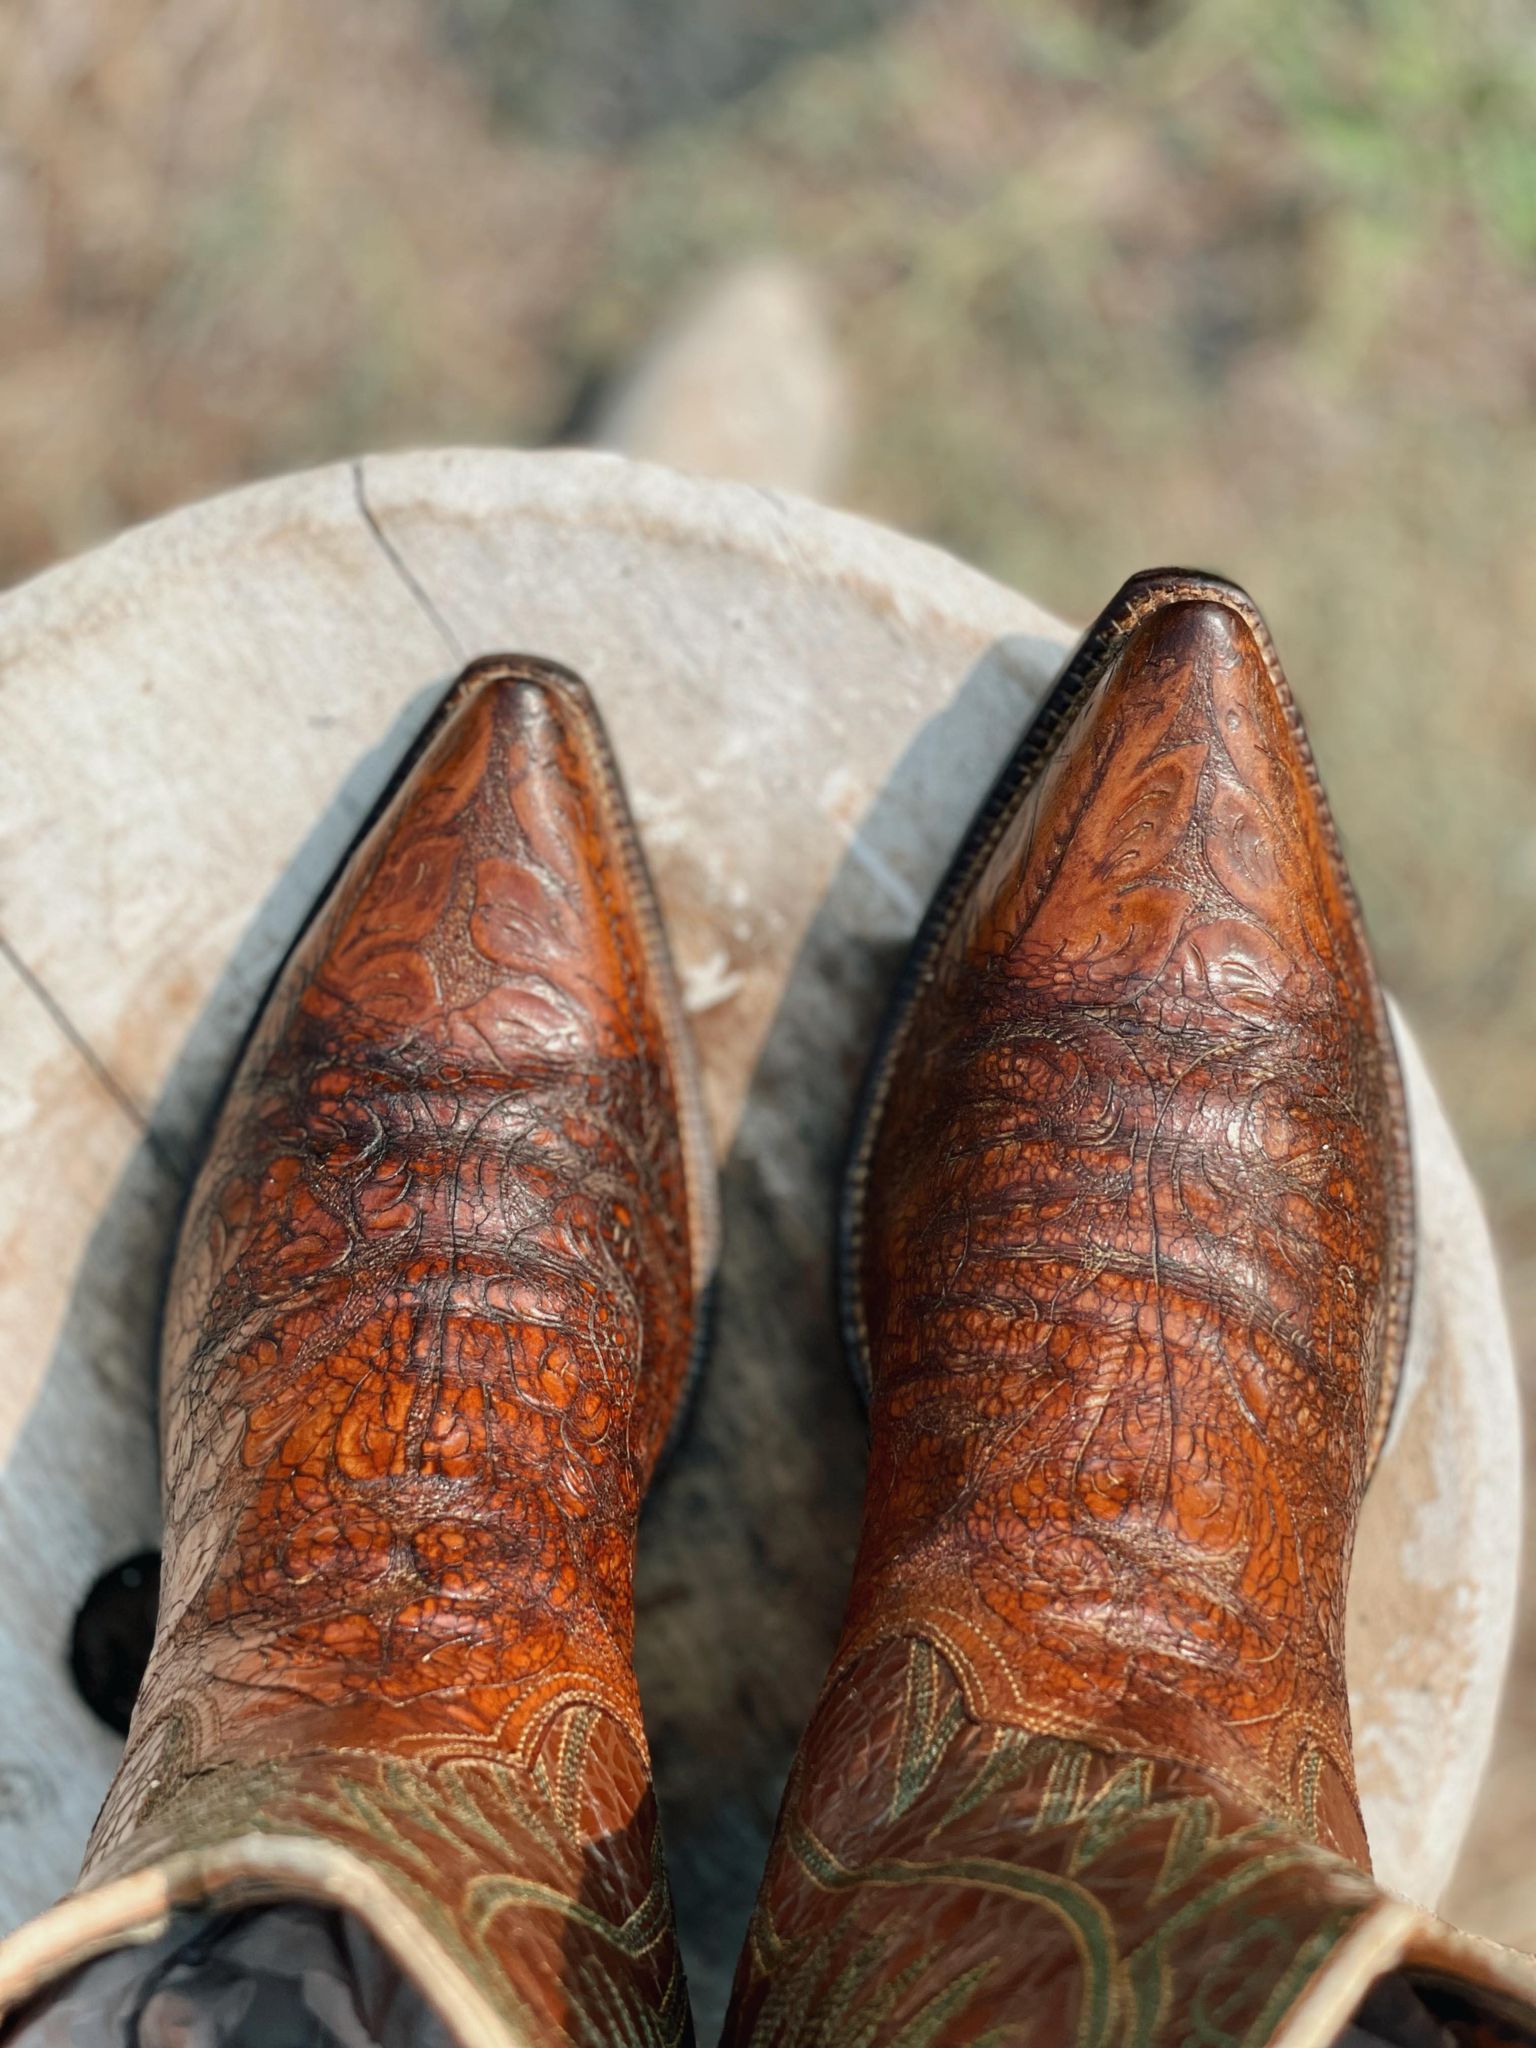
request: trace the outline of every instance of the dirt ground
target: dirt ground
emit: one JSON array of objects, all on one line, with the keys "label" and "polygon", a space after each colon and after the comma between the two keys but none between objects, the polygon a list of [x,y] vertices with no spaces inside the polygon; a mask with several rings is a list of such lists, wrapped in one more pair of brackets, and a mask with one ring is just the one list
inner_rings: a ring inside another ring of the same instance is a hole
[{"label": "dirt ground", "polygon": [[[848,504],[939,541],[1071,617],[1087,617],[1134,566],[1172,559],[1235,574],[1263,603],[1309,719],[1388,977],[1419,1029],[1493,1214],[1527,1380],[1536,1380],[1536,640],[1536,39],[1522,1],[1150,0],[841,0],[185,0],[12,0],[0,13],[0,579],[13,580],[168,506],[258,476],[361,450],[447,441],[538,444],[568,436],[693,280],[724,258],[760,248],[801,258],[825,297],[856,398]],[[1479,1931],[1536,1948],[1536,1591],[1532,1591],[1503,1743],[1452,1906]]]}]

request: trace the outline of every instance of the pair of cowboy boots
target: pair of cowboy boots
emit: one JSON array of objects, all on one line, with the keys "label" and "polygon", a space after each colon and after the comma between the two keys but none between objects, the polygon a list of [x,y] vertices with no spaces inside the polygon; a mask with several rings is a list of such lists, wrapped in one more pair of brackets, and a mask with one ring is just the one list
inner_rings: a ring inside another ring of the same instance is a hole
[{"label": "pair of cowboy boots", "polygon": [[[1385,1896],[1372,1882],[1352,1771],[1342,1631],[1352,1535],[1402,1362],[1413,1237],[1401,1079],[1355,905],[1291,699],[1255,609],[1231,586],[1170,571],[1128,584],[1072,661],[977,821],[921,931],[865,1095],[846,1199],[841,1271],[850,1350],[871,1402],[864,1531],[842,1641],[791,1778],[725,2030],[729,2043],[894,2048],[1536,2043],[1536,1995],[1522,1966]],[[285,967],[239,1064],[189,1207],[168,1299],[164,1348],[165,1580],[158,1636],[126,1752],[74,1896],[0,1946],[8,2044],[458,2043],[460,2048],[677,2043],[691,2037],[631,1659],[635,1524],[699,1359],[716,1232],[713,1171],[687,1032],[639,847],[593,705],[574,677],[540,662],[490,660],[461,678]]]}]

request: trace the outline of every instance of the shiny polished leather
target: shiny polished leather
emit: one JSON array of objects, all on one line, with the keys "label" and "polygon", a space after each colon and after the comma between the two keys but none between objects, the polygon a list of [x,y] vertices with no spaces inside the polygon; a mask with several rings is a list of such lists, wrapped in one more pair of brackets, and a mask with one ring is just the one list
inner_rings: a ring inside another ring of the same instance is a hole
[{"label": "shiny polished leather", "polygon": [[1371,1917],[1379,1898],[1361,1870],[1294,1834],[1188,1766],[1107,1751],[973,1715],[948,1660],[928,1642],[914,1636],[882,1643],[841,1667],[798,1758],[738,1973],[724,2040],[728,2048],[907,2048],[1183,2048],[1260,2048],[1311,1977]]},{"label": "shiny polished leather", "polygon": [[1357,1508],[1390,1408],[1405,1336],[1411,1226],[1401,1090],[1389,1027],[1329,818],[1289,693],[1253,605],[1232,587],[1176,574],[1138,579],[1095,630],[1046,717],[1066,727],[1045,758],[1033,752],[988,816],[945,897],[876,1077],[852,1183],[850,1321],[872,1385],[872,1456],[863,1544],[847,1629],[850,1648],[919,1622],[966,1674],[969,1696],[1000,1720],[1192,1763],[1363,1861],[1343,1672],[1345,1593]]},{"label": "shiny polished leather", "polygon": [[862,1537],[840,1650],[790,1784],[726,2035],[730,2042],[1265,2041],[1291,1998],[1375,1900],[1354,1786],[1343,1654],[1345,1595],[1357,1510],[1400,1370],[1409,1288],[1409,1186],[1401,1090],[1389,1027],[1340,855],[1288,690],[1253,605],[1230,585],[1167,571],[1134,580],[1091,632],[980,817],[920,935],[867,1094],[850,1174],[844,1238],[845,1325],[871,1400],[871,1451]]},{"label": "shiny polished leather", "polygon": [[186,1216],[168,1302],[164,1347],[165,1579],[159,1633],[127,1751],[87,1859],[90,1882],[250,1830],[347,1846],[440,1941],[522,2040],[605,2038],[631,2014],[646,2040],[682,2040],[687,2021],[631,1659],[635,1520],[690,1380],[715,1239],[713,1173],[684,1024],[649,884],[595,712],[579,681],[543,663],[490,660],[461,678],[396,796],[359,847],[279,979],[233,1081]]}]

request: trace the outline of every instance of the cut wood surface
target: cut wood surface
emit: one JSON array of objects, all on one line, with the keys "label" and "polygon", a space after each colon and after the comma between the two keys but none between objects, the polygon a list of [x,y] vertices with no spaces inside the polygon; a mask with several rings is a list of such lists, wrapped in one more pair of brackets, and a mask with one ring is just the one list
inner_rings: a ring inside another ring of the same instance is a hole
[{"label": "cut wood surface", "polygon": [[[260,991],[409,739],[461,663],[484,651],[536,651],[579,669],[597,694],[631,787],[701,1045],[723,1176],[726,1245],[717,1340],[689,1435],[642,1532],[639,1659],[668,1845],[703,2037],[720,2008],[788,1761],[832,1648],[856,1534],[864,1424],[838,1349],[830,1289],[831,1206],[853,1091],[894,969],[953,844],[1071,643],[1065,625],[934,549],[811,505],[597,455],[467,451],[372,458],[241,490],[138,530],[0,599],[0,675],[7,741],[0,767],[0,991],[6,1052],[0,1125],[0,1922],[10,1926],[67,1887],[118,1748],[75,1697],[63,1662],[72,1614],[98,1570],[156,1539],[153,1366],[157,1291],[201,1126]],[[1464,1165],[1409,1041],[1422,1257],[1409,1383],[1366,1514],[1349,1619],[1361,1790],[1381,1876],[1428,1904],[1446,1883],[1485,1760],[1512,1623],[1520,1472],[1513,1372],[1486,1232]]]}]

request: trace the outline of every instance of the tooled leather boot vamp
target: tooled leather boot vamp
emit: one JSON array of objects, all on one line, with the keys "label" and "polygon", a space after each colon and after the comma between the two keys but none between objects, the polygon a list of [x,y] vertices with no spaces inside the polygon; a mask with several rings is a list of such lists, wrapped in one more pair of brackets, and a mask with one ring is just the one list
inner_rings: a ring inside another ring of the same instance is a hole
[{"label": "tooled leather boot vamp", "polygon": [[692,1097],[680,1103],[677,1008],[644,879],[581,686],[554,670],[516,665],[460,686],[464,699],[352,861],[275,986],[229,1092],[190,1203],[168,1299],[163,1397],[167,1534],[162,1622],[115,1808],[133,1811],[138,1771],[160,1772],[157,1723],[183,1761],[340,1748],[401,1748],[453,1734],[510,1747],[577,1695],[616,1717],[644,1755],[631,1661],[634,1523],[689,1374],[710,1219]]},{"label": "tooled leather boot vamp", "polygon": [[850,1628],[881,1635],[919,1611],[1018,1720],[1143,1744],[1150,1715],[1168,1753],[1212,1760],[1284,1805],[1312,1800],[1318,1774],[1351,1783],[1342,1669],[1344,1600],[1353,1530],[1393,1347],[1397,1141],[1384,1011],[1295,716],[1247,619],[1210,600],[1156,606],[1125,640],[979,871],[911,1008],[889,1072],[867,1176],[859,1281],[872,1386],[872,1480]]}]

